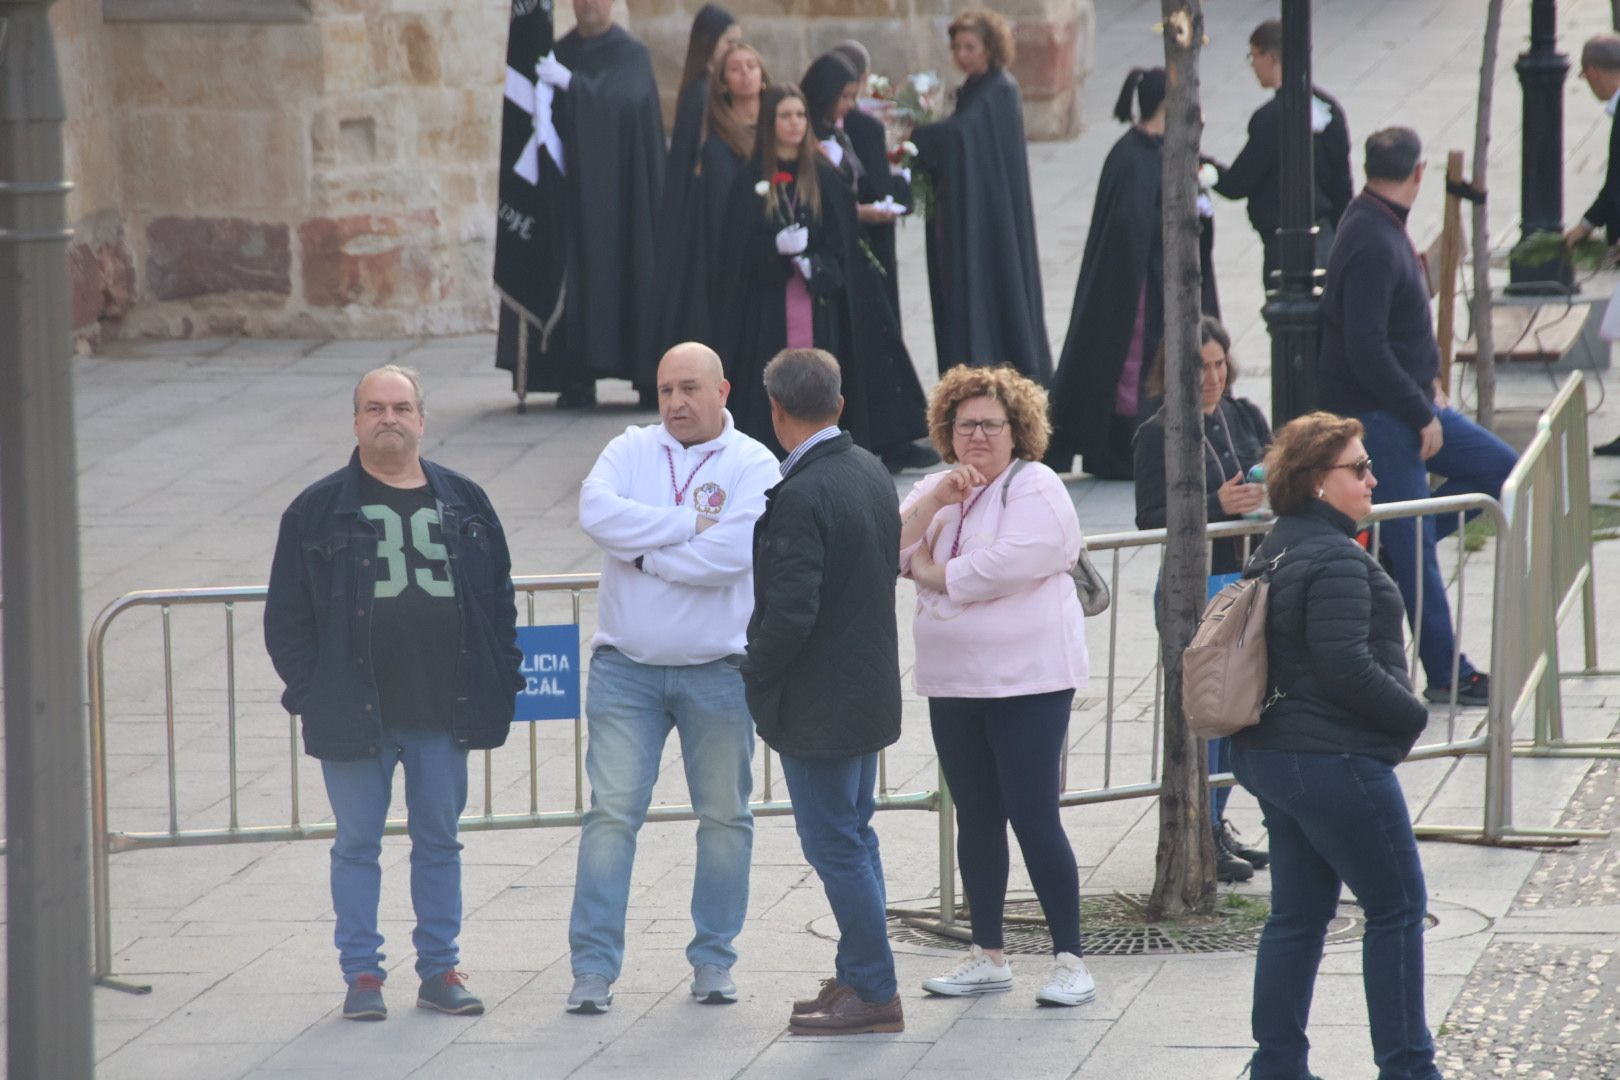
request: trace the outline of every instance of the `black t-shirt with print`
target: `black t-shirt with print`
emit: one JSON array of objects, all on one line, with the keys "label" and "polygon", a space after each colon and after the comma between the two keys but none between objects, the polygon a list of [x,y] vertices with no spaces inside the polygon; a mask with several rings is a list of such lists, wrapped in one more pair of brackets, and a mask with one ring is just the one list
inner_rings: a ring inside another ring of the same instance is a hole
[{"label": "black t-shirt with print", "polygon": [[454,702],[460,619],[435,496],[429,486],[407,489],[391,487],[362,470],[360,490],[361,514],[370,521],[378,536],[370,655],[381,704],[383,725],[390,728],[449,730]]}]

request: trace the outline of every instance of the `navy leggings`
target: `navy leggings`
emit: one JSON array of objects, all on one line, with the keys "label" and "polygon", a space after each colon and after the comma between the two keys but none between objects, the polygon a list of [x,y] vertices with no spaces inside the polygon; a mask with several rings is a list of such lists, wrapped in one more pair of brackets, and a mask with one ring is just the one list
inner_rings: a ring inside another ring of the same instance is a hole
[{"label": "navy leggings", "polygon": [[1059,811],[1060,767],[1074,691],[1070,690],[998,699],[929,698],[931,726],[939,761],[955,803],[961,876],[970,907],[973,942],[985,949],[1003,949],[1002,918],[1009,871],[1007,827],[1010,822],[1053,937],[1054,951],[1081,954],[1077,866]]}]

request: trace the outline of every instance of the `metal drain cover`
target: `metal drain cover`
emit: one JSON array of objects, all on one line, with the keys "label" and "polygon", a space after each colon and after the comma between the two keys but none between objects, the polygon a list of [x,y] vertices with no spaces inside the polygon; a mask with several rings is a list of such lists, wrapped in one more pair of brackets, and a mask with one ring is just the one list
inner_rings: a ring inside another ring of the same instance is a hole
[{"label": "metal drain cover", "polygon": [[[1203,921],[1184,924],[1153,924],[1145,921],[1148,894],[1115,893],[1081,896],[1081,924],[1084,949],[1088,955],[1127,956],[1255,951],[1270,902],[1264,897],[1241,893],[1224,893],[1217,901],[1217,914]],[[930,908],[921,903],[891,908],[887,929],[894,942],[934,948],[957,948],[968,940],[968,911],[959,907],[955,927],[939,929],[937,906]],[[1030,897],[1009,899],[1005,907],[1004,937],[1006,953],[1029,955],[1050,955],[1053,945],[1038,901]],[[1364,912],[1353,902],[1341,902],[1337,916],[1328,924],[1327,945],[1359,940],[1364,930]],[[1438,924],[1432,913],[1426,917],[1427,929]]]}]

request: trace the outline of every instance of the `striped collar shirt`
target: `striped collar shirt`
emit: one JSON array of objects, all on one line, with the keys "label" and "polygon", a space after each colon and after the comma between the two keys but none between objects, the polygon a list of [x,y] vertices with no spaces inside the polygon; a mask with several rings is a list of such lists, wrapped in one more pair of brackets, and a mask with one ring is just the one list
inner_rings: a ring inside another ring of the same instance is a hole
[{"label": "striped collar shirt", "polygon": [[838,436],[841,432],[839,427],[833,425],[822,429],[809,437],[791,452],[781,465],[781,476],[787,477],[801,460],[813,447]]}]

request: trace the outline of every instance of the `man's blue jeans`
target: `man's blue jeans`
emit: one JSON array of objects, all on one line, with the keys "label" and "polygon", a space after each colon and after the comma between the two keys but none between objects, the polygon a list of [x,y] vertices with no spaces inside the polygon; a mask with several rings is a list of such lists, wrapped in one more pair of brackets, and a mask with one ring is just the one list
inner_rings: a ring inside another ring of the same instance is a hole
[{"label": "man's blue jeans", "polygon": [[[1378,482],[1373,494],[1375,504],[1480,492],[1497,498],[1518,457],[1502,440],[1449,407],[1438,411],[1443,433],[1443,448],[1427,462],[1421,458],[1419,433],[1391,413],[1376,410],[1357,415],[1365,429],[1363,440]],[[1406,606],[1409,623],[1415,614],[1418,577],[1421,573],[1423,605],[1422,624],[1417,629],[1419,655],[1430,687],[1451,687],[1451,665],[1455,639],[1447,593],[1435,550],[1436,542],[1457,529],[1456,514],[1385,521],[1381,527],[1381,541]],[[1414,548],[1414,522],[1421,520],[1422,550],[1420,567]],[[1469,678],[1476,670],[1465,655],[1460,658],[1458,680]],[[1430,471],[1446,479],[1432,493],[1429,485]]]},{"label": "man's blue jeans", "polygon": [[1251,1023],[1258,1048],[1251,1062],[1251,1080],[1302,1080],[1309,1076],[1306,1027],[1328,924],[1336,913],[1342,884],[1348,885],[1366,915],[1363,949],[1364,989],[1379,1080],[1438,1080],[1432,1040],[1425,1018],[1423,933],[1426,910],[1425,882],[1406,803],[1392,766],[1365,755],[1250,750],[1233,746],[1235,776],[1259,801],[1270,840],[1272,908],[1262,933],[1256,963]]},{"label": "man's blue jeans", "polygon": [[637,836],[651,801],[666,740],[672,729],[678,732],[690,799],[699,819],[691,912],[695,933],[686,951],[690,963],[730,969],[737,957],[732,944],[746,917],[754,822],[749,807],[754,730],[739,669],[727,658],[695,666],[644,665],[608,646],[592,653],[586,705],[589,739],[586,764],[592,799],[581,833],[570,927],[572,973],[599,974],[613,982],[621,972],[624,953],[624,930]]},{"label": "man's blue jeans", "polygon": [[404,767],[411,875],[411,895],[417,922],[413,935],[417,974],[424,978],[456,968],[460,960],[457,942],[462,916],[461,865],[457,823],[467,801],[467,752],[456,747],[448,731],[387,730],[376,757],[348,762],[322,761],[322,769],[338,832],[331,851],[330,879],[336,923],[334,938],[345,980],[352,984],[361,973],[386,978],[378,920],[381,842],[392,793],[392,780],[396,764]]},{"label": "man's blue jeans", "polygon": [[834,970],[839,981],[851,987],[864,1002],[884,1004],[896,998],[897,986],[893,957],[887,935],[886,890],[877,836],[870,823],[874,812],[878,754],[870,753],[854,757],[828,760],[780,756],[803,853],[821,879],[840,932]]}]

